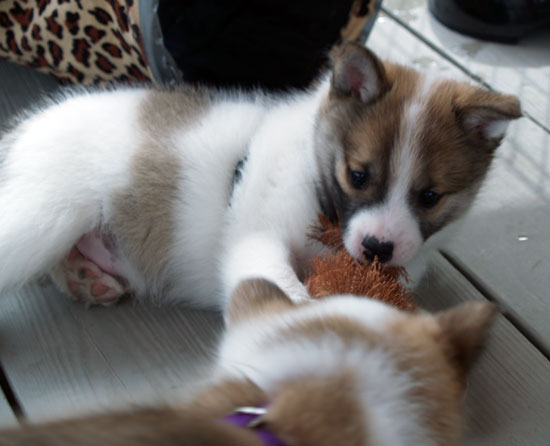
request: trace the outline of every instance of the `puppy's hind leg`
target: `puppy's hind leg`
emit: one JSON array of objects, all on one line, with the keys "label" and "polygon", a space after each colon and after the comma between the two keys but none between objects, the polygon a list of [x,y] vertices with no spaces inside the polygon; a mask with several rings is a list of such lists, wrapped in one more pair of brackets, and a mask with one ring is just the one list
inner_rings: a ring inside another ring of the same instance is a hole
[{"label": "puppy's hind leg", "polygon": [[0,291],[22,285],[37,275],[48,271],[65,257],[84,234],[91,232],[109,219],[109,200],[115,191],[127,186],[129,179],[129,165],[136,146],[135,112],[139,107],[140,91],[89,94],[73,97],[56,104],[24,121],[0,141],[1,164],[0,169]]},{"label": "puppy's hind leg", "polygon": [[120,277],[108,273],[102,269],[97,263],[83,255],[78,248],[78,243],[77,246],[73,247],[67,256],[50,271],[51,276],[61,290],[78,300],[85,302],[88,305],[99,304],[107,306],[117,302],[119,298],[126,294],[127,288],[125,281]]}]

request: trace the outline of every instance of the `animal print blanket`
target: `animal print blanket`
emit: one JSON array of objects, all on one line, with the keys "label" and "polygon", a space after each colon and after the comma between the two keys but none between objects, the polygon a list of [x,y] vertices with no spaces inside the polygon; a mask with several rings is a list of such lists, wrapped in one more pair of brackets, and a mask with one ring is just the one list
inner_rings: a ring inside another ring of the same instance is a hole
[{"label": "animal print blanket", "polygon": [[109,0],[101,1],[79,0],[5,0],[0,2],[0,57],[55,75],[64,83],[88,84],[117,81],[147,81],[153,78],[142,43],[139,21],[139,11],[135,0]]}]

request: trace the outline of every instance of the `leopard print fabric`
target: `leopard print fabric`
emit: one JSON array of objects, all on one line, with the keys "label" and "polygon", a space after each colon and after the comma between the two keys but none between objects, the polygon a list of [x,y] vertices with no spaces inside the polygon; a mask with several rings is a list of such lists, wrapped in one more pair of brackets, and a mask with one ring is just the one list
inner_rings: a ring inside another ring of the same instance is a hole
[{"label": "leopard print fabric", "polygon": [[0,57],[57,76],[63,83],[96,84],[111,82],[120,82],[151,81],[153,77],[146,58],[142,43],[139,25],[139,10],[135,0],[0,0]]}]

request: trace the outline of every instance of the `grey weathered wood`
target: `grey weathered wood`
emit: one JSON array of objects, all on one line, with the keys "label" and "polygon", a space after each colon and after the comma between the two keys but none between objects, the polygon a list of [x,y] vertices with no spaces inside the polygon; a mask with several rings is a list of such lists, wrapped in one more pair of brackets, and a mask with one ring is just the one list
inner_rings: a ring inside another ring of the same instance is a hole
[{"label": "grey weathered wood", "polygon": [[[550,362],[520,334],[506,318],[499,316],[494,326],[485,350],[472,370],[467,391],[466,406],[467,421],[466,444],[489,446],[514,445],[547,446],[550,442]],[[484,300],[483,296],[440,255],[436,254],[433,258],[430,271],[419,286],[417,303],[430,311],[438,311],[468,300]]]},{"label": "grey weathered wood", "polygon": [[[0,428],[12,427],[17,426],[18,422],[10,406],[3,393],[0,393]],[[1,339],[0,342],[1,344]]]},{"label": "grey weathered wood", "polygon": [[173,307],[158,308],[143,305],[133,306],[131,302],[110,308],[94,308],[86,310],[82,304],[72,302],[60,295],[51,286],[41,287],[36,284],[0,297],[0,360],[27,417],[34,421],[123,408],[136,404],[145,405],[181,401],[206,378],[221,327],[221,318],[217,313],[195,311]]},{"label": "grey weathered wood", "polygon": [[[525,118],[510,124],[506,139],[497,152],[493,168],[477,201],[455,233],[443,245],[443,249],[459,263],[469,276],[483,287],[513,314],[527,332],[550,352],[550,239],[550,134],[530,120]],[[467,75],[392,19],[382,13],[368,40],[368,45],[383,57],[453,78],[468,79]],[[539,100],[550,107],[550,96],[540,96]],[[511,89],[507,92],[517,92],[523,100],[522,92]]]},{"label": "grey weathered wood", "polygon": [[0,130],[21,110],[32,105],[42,96],[52,92],[58,88],[58,82],[52,77],[8,62],[4,60],[0,60]]}]

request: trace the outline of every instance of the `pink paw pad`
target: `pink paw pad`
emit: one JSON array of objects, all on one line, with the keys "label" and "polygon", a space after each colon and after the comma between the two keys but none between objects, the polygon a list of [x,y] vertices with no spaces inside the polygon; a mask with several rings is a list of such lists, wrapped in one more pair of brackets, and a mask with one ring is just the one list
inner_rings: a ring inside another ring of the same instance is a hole
[{"label": "pink paw pad", "polygon": [[120,279],[115,277],[104,271],[93,261],[82,254],[77,247],[74,247],[65,258],[63,262],[63,267],[66,283],[68,290],[76,299],[84,301],[89,304],[101,304],[106,305],[114,303],[127,292],[126,287]]}]

